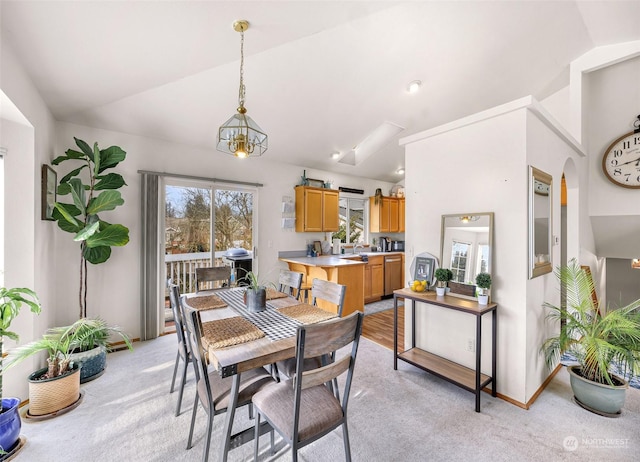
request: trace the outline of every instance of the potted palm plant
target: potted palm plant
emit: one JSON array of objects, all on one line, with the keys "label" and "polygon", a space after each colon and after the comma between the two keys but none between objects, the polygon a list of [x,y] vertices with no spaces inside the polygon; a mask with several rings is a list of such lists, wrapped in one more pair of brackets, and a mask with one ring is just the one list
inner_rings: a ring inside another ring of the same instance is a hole
[{"label": "potted palm plant", "polygon": [[[53,417],[63,410],[70,410],[80,402],[80,365],[72,361],[71,352],[78,346],[92,338],[102,337],[105,328],[103,322],[94,319],[82,318],[69,326],[59,327],[48,329],[41,338],[10,351],[7,357],[7,369],[27,358],[41,352],[46,352],[48,356],[47,361],[48,366],[36,371],[29,376],[29,406],[28,417]],[[128,343],[128,337],[122,334]]]},{"label": "potted palm plant", "polygon": [[557,306],[549,303],[542,305],[548,310],[547,319],[560,324],[559,335],[548,338],[541,347],[547,366],[552,369],[566,352],[575,358],[578,364],[568,367],[571,385],[576,402],[589,410],[605,416],[616,416],[620,414],[629,385],[627,381],[611,372],[614,365],[618,366],[624,375],[640,373],[640,299],[620,308],[613,309],[602,307],[593,299],[594,285],[593,281],[574,259],[567,266],[556,268],[555,273],[559,281],[566,289],[566,305]]},{"label": "potted palm plant", "polygon": [[477,274],[475,281],[478,291],[478,303],[481,305],[487,305],[489,297],[489,290],[491,286],[492,282],[490,274],[485,272],[481,272]]},{"label": "potted palm plant", "polygon": [[441,267],[436,269],[434,274],[437,281],[436,290],[437,295],[440,296],[446,295],[445,294],[448,281],[452,280],[453,275],[452,271],[446,268]]},{"label": "potted palm plant", "polygon": [[41,312],[41,306],[37,296],[32,290],[25,288],[0,288],[0,397],[2,404],[2,408],[0,412],[0,453],[5,455],[15,453],[19,445],[19,437],[21,426],[21,421],[18,409],[21,399],[13,397],[4,399],[2,385],[2,379],[4,371],[3,364],[3,338],[7,337],[16,341],[20,339],[17,334],[9,330],[12,322],[18,315],[23,304],[30,307],[31,312],[38,314]]}]

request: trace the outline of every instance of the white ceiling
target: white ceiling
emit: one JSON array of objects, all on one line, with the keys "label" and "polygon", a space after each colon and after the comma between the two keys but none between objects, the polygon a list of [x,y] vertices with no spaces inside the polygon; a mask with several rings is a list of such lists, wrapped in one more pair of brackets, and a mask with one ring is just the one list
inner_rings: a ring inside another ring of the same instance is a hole
[{"label": "white ceiling", "polygon": [[[640,1],[467,2],[273,1],[1,1],[2,40],[10,43],[58,120],[215,149],[216,128],[236,111],[239,74],[239,34],[231,29],[234,19],[247,19],[252,25],[245,35],[246,106],[249,114],[269,135],[268,158],[291,164],[394,182],[403,178],[393,172],[405,162],[397,139],[530,94],[542,99],[568,84],[568,63],[594,47],[640,39]],[[356,165],[337,163],[328,156],[337,150],[346,155],[385,122],[405,128],[378,151]],[[414,79],[423,81],[423,90],[412,96],[404,87]]]}]

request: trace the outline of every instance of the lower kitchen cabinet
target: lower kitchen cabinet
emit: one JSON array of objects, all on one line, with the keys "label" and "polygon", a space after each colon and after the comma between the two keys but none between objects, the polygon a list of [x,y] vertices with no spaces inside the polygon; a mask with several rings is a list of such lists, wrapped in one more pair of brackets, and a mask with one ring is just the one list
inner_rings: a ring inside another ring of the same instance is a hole
[{"label": "lower kitchen cabinet", "polygon": [[364,301],[367,303],[380,300],[384,293],[384,257],[380,256],[371,257],[370,255],[367,265],[365,266],[364,285]]}]

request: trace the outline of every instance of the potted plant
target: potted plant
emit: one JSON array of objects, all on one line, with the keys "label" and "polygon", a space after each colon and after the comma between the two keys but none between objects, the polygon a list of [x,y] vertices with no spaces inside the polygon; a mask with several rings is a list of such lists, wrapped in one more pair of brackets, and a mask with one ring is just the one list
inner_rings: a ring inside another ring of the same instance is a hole
[{"label": "potted plant", "polygon": [[612,309],[601,307],[592,297],[594,282],[573,258],[567,266],[556,268],[555,273],[562,286],[566,287],[566,306],[556,306],[550,303],[544,303],[544,307],[549,310],[547,317],[551,321],[560,323],[559,335],[547,339],[541,347],[547,366],[553,368],[564,353],[574,356],[578,364],[568,367],[571,385],[576,401],[587,409],[605,416],[617,416],[621,412],[629,382],[611,373],[613,364],[620,367],[623,374],[637,374],[640,370],[640,299],[620,308]]},{"label": "potted plant", "polygon": [[32,290],[25,288],[0,288],[0,397],[2,404],[2,408],[0,412],[0,454],[10,454],[18,449],[21,421],[18,409],[20,402],[20,398],[3,398],[2,379],[4,371],[3,364],[3,337],[7,337],[17,341],[19,338],[17,334],[9,330],[11,323],[18,315],[23,304],[28,305],[33,313],[40,314],[41,306],[37,296]]},{"label": "potted plant", "polygon": [[80,365],[73,362],[70,355],[74,348],[91,338],[101,337],[104,327],[102,323],[92,319],[82,318],[69,326],[52,328],[47,330],[41,338],[12,350],[7,357],[7,369],[27,358],[43,351],[48,354],[47,362],[48,366],[36,371],[29,376],[29,410],[27,415],[31,417],[46,417],[55,416],[59,411],[72,409],[80,400]]},{"label": "potted plant", "polygon": [[448,281],[452,280],[453,275],[452,271],[447,268],[440,267],[436,269],[434,274],[437,280],[436,290],[437,296],[441,296],[445,295],[447,285]]},{"label": "potted plant", "polygon": [[491,286],[492,282],[490,274],[485,272],[481,272],[477,274],[475,281],[478,291],[478,303],[481,305],[487,305],[489,297],[489,290]]},{"label": "potted plant", "polygon": [[110,326],[102,319],[96,319],[86,318],[84,322],[77,327],[82,331],[75,335],[76,339],[71,346],[72,349],[69,355],[70,360],[81,366],[80,379],[80,383],[84,383],[99,377],[103,373],[106,366],[106,357],[109,346],[109,338],[112,333],[121,337],[129,350],[133,349],[131,342],[130,337],[117,326]]},{"label": "potted plant", "polygon": [[244,299],[245,297],[245,303],[249,311],[259,312],[266,308],[266,286],[260,283],[257,273],[250,271],[246,271],[245,279],[247,284],[245,288]]},{"label": "potted plant", "polygon": [[[99,264],[109,260],[112,246],[125,246],[129,240],[129,229],[123,225],[108,223],[99,217],[99,213],[113,210],[124,203],[121,193],[117,190],[126,184],[123,177],[116,173],[103,173],[116,166],[126,158],[126,152],[116,145],[100,150],[95,142],[92,148],[82,140],[74,138],[76,144],[80,150],[68,149],[65,154],[54,159],[51,163],[58,165],[69,160],[82,164],[61,178],[57,191],[58,196],[69,196],[70,203],[56,202],[52,217],[57,221],[59,228],[74,235],[74,240],[80,243],[80,254],[79,318],[87,317],[87,263]],[[84,183],[83,178],[89,180]]]}]

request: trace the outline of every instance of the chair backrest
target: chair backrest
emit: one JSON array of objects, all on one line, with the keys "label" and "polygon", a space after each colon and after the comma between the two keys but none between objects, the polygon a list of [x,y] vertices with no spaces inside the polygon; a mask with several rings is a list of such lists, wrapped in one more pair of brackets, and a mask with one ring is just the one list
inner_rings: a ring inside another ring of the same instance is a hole
[{"label": "chair backrest", "polygon": [[279,291],[295,297],[296,299],[300,300],[301,285],[303,279],[303,275],[302,273],[286,270],[281,270],[279,277]]},{"label": "chair backrest", "polygon": [[[182,295],[181,304],[184,316],[186,336],[188,340],[192,353],[191,355],[194,366],[197,385],[197,390],[200,399],[205,405],[208,404],[206,400],[212,401],[211,388],[208,375],[206,353],[203,347],[202,340],[202,327],[199,311],[189,306],[186,300],[186,296]],[[200,393],[206,392],[205,397]],[[204,388],[200,387],[203,383]]]},{"label": "chair backrest", "polygon": [[231,267],[227,266],[221,266],[217,267],[208,267],[196,268],[196,292],[203,290],[212,289],[217,288],[210,285],[207,287],[201,288],[202,285],[209,282],[222,282],[222,287],[229,287],[231,284]]},{"label": "chair backrest", "polygon": [[312,305],[318,305],[318,300],[323,300],[331,303],[337,305],[337,314],[340,318],[342,315],[346,290],[346,286],[334,282],[322,280],[317,278],[313,280],[311,289],[312,295]]},{"label": "chair backrest", "polygon": [[[302,390],[311,387],[327,383],[346,372],[347,373],[342,394],[342,401],[341,405],[346,416],[346,411],[362,326],[363,314],[359,311],[355,311],[351,315],[320,323],[300,326],[297,331],[296,358],[296,371],[303,370],[302,374],[296,374],[294,381],[295,398],[294,407],[296,411],[295,423],[297,426],[298,413]],[[327,358],[335,351],[336,359],[328,365],[325,360],[322,367],[317,367],[305,365],[305,358],[322,357]],[[340,353],[340,349],[352,343],[351,351]]]},{"label": "chair backrest", "polygon": [[179,347],[179,351],[181,356],[186,359],[190,350],[186,336],[183,316],[180,304],[180,297],[179,286],[175,284],[170,284],[169,289],[170,303],[173,315]]}]

